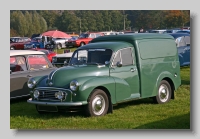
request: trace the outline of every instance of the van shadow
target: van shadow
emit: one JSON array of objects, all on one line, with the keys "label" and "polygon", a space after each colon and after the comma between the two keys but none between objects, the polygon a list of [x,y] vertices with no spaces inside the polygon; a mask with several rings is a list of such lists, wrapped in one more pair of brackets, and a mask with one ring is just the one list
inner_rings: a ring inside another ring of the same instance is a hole
[{"label": "van shadow", "polygon": [[190,80],[181,80],[181,85],[190,85]]},{"label": "van shadow", "polygon": [[10,103],[10,116],[13,117],[25,117],[33,119],[36,118],[44,119],[56,119],[60,117],[60,118],[65,117],[65,118],[70,117],[86,117],[84,112],[83,111],[67,112],[48,112],[41,114],[38,113],[36,109],[36,106],[32,104],[27,103],[27,99],[23,98],[24,99],[20,99],[12,100]]},{"label": "van shadow", "polygon": [[113,106],[113,109],[116,110],[127,107],[127,106],[132,105],[133,106],[134,105],[149,104],[155,104],[155,103],[152,98],[145,98],[143,99],[136,100],[132,101],[134,100],[131,101],[120,103],[116,105]]},{"label": "van shadow", "polygon": [[[59,117],[64,117],[68,118],[73,117],[78,117],[87,118],[87,116],[86,116],[83,108],[82,111],[68,112],[47,112],[43,114],[39,114],[36,109],[35,105],[34,105],[27,103],[27,99],[23,98],[24,99],[18,99],[11,101],[10,112],[10,116],[17,117],[17,116],[24,117],[24,116],[28,118],[29,117],[33,118],[48,119],[57,119]],[[146,99],[138,100],[127,102],[121,103],[115,106],[113,106],[114,111],[115,110],[127,107],[129,105],[133,105],[148,104],[152,104],[154,103],[152,99],[148,98]]]}]

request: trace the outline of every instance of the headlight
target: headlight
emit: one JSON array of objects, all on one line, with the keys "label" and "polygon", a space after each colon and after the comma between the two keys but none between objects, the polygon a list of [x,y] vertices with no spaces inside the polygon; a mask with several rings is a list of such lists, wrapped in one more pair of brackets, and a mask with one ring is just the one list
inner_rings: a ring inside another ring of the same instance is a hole
[{"label": "headlight", "polygon": [[77,91],[79,86],[78,82],[75,80],[74,80],[70,82],[70,89],[73,91]]},{"label": "headlight", "polygon": [[64,96],[64,92],[60,91],[55,93],[55,98],[57,98],[61,100],[61,98],[62,100]]},{"label": "headlight", "polygon": [[52,62],[57,62],[57,58],[56,57],[52,57]]},{"label": "headlight", "polygon": [[38,90],[35,90],[33,93],[34,98],[38,99],[37,98],[39,97],[39,93],[40,94]]},{"label": "headlight", "polygon": [[27,84],[29,88],[33,88],[35,86],[36,82],[35,80],[31,78],[31,79],[28,80]]}]

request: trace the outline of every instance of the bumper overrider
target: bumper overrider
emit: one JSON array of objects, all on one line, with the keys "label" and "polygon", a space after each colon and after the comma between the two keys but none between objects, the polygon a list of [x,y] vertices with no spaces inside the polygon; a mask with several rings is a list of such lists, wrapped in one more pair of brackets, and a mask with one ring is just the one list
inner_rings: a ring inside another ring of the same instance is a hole
[{"label": "bumper overrider", "polygon": [[38,87],[40,88],[35,88],[34,90],[30,92],[32,97],[33,95],[34,97],[34,93],[37,94],[38,92],[38,96],[37,98],[33,97],[27,100],[28,103],[38,105],[58,106],[79,106],[86,105],[87,103],[87,101],[79,101],[73,102],[72,98],[76,96],[76,94],[69,89],[58,88],[48,87]]}]

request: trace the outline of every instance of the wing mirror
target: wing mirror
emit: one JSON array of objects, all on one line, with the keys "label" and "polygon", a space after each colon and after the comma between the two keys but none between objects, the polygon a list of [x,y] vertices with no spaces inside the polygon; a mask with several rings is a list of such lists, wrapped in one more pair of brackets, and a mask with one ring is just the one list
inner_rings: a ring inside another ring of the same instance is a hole
[{"label": "wing mirror", "polygon": [[110,61],[105,61],[105,65],[109,65],[110,63]]},{"label": "wing mirror", "polygon": [[117,62],[116,65],[118,67],[122,67],[122,63],[121,62]]}]

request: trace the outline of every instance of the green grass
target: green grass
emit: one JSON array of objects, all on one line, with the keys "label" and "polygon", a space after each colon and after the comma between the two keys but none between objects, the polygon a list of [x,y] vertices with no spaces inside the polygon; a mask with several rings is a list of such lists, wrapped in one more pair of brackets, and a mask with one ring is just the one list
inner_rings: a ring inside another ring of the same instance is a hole
[{"label": "green grass", "polygon": [[119,130],[128,129],[190,129],[190,67],[181,68],[181,74],[182,84],[175,93],[175,99],[166,104],[154,104],[152,99],[145,99],[137,100],[121,104],[114,106],[113,113],[102,117],[85,117],[81,112],[77,113],[51,113],[43,115],[38,114],[36,110],[34,105],[26,103],[26,100],[13,101],[10,105],[10,129],[68,129],[85,130],[96,129],[100,130],[107,129],[121,129]]}]

